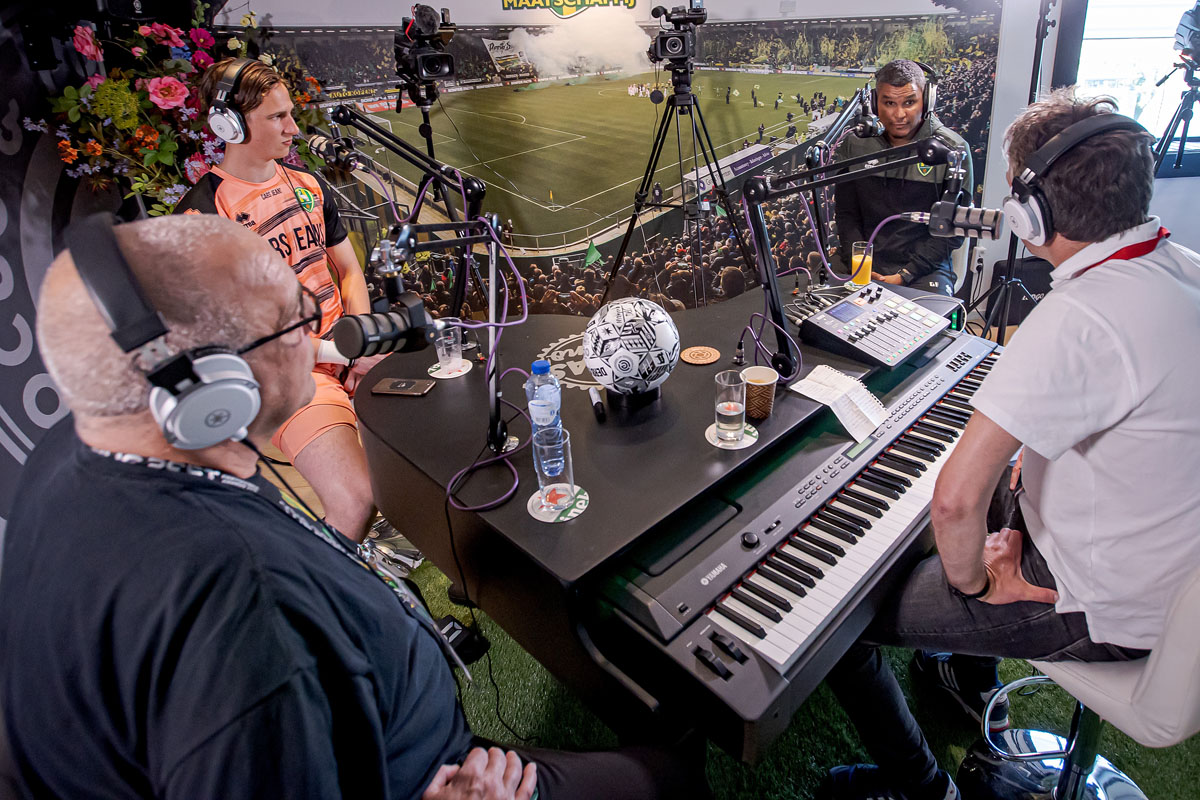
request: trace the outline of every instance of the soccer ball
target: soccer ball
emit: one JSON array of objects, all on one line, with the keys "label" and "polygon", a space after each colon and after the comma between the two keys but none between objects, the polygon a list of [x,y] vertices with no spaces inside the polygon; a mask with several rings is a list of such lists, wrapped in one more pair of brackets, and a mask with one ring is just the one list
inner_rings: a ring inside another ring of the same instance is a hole
[{"label": "soccer ball", "polygon": [[662,306],[641,298],[623,298],[609,303],[600,308],[586,326],[583,336],[584,362],[594,379],[609,390],[621,394],[634,394],[649,391],[662,384],[679,361],[680,341],[676,326]]}]

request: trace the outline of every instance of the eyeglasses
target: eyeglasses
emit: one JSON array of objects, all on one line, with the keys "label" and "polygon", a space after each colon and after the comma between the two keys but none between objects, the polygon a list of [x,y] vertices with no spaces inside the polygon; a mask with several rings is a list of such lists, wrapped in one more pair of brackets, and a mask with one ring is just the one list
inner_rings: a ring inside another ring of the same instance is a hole
[{"label": "eyeglasses", "polygon": [[322,316],[322,311],[317,295],[301,283],[299,289],[299,305],[301,317],[298,321],[276,332],[264,336],[237,350],[237,355],[242,355],[254,349],[262,346],[299,328],[303,328],[308,333],[314,335],[318,332]]}]

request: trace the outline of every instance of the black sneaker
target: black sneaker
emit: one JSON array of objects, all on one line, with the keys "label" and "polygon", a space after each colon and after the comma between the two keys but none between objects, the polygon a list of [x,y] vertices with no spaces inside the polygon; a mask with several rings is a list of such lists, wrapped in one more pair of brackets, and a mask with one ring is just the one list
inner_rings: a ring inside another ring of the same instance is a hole
[{"label": "black sneaker", "polygon": [[[935,653],[917,650],[912,661],[913,674],[921,677],[948,693],[977,723],[981,723],[982,715],[988,701],[1002,686],[994,677],[992,685],[980,686],[978,681],[972,682],[964,679],[960,670],[955,670],[951,653]],[[994,705],[989,722],[989,732],[998,733],[1010,728],[1009,711],[1009,699],[1003,695]]]},{"label": "black sneaker", "polygon": [[927,787],[906,792],[891,784],[882,770],[878,766],[867,764],[848,765],[831,768],[816,793],[818,800],[961,800],[962,796],[954,782],[946,771],[939,770],[933,782]]}]

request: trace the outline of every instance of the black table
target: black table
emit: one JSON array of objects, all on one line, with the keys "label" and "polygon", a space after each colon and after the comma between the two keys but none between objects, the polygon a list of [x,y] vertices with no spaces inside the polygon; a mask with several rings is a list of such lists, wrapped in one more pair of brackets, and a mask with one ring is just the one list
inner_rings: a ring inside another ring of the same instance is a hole
[{"label": "black table", "polygon": [[[488,397],[483,365],[478,362],[467,376],[440,382],[424,398],[361,394],[355,399],[375,497],[383,514],[451,578],[466,585],[472,598],[549,670],[588,698],[611,723],[629,715],[625,700],[641,711],[637,688],[613,669],[591,643],[574,606],[584,578],[716,485],[771,451],[772,445],[826,411],[820,405],[789,390],[779,389],[772,416],[756,424],[759,443],[740,451],[719,450],[705,442],[704,431],[714,420],[714,374],[733,367],[732,358],[741,331],[752,313],[763,310],[763,294],[755,290],[733,300],[673,315],[684,348],[701,344],[718,348],[722,358],[706,367],[680,362],[662,387],[661,398],[648,407],[624,413],[609,405],[607,422],[596,421],[585,387],[592,381],[583,364],[581,335],[588,318],[540,314],[505,332],[499,348],[503,367],[528,369],[533,359],[547,357],[562,376],[562,422],[571,435],[575,483],[588,491],[591,505],[578,517],[557,525],[537,522],[526,512],[526,501],[538,487],[528,446],[510,456],[521,480],[517,495],[499,508],[477,514],[452,510],[445,502],[445,488],[455,473],[471,464],[486,444]],[[455,497],[461,505],[475,506],[502,495],[512,485],[511,471],[499,464],[480,470]],[[423,376],[435,359],[432,349],[388,357],[364,378],[365,387],[387,378]],[[821,362],[860,379],[872,372],[866,365],[802,345],[803,364],[799,378]],[[523,376],[513,373],[501,383],[506,398],[524,407]],[[519,415],[508,428],[526,441],[529,426]],[[775,338],[769,327],[763,341],[772,349]],[[747,336],[747,363],[753,363],[751,338]],[[935,310],[949,312],[951,305],[942,301]],[[919,293],[891,286],[910,297]],[[614,680],[625,690],[613,693]]]}]

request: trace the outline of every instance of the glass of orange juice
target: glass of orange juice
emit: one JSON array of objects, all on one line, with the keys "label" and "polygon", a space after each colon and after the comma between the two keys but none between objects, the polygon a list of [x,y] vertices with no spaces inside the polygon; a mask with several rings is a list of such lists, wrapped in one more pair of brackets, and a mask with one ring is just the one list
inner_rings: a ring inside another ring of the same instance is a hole
[{"label": "glass of orange juice", "polygon": [[871,281],[873,254],[873,244],[868,242],[861,241],[852,243],[851,285],[860,287],[865,286]]}]

